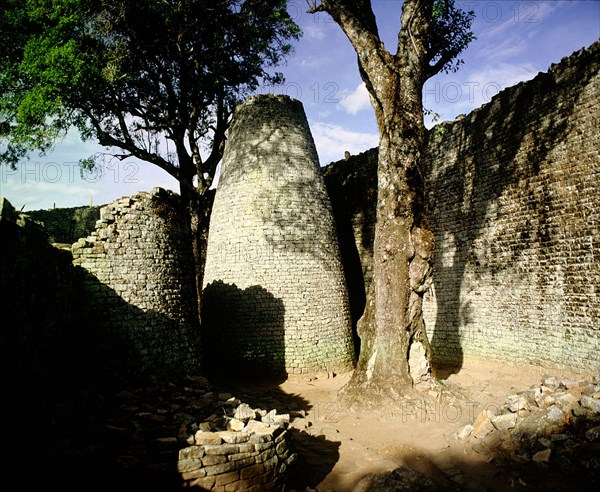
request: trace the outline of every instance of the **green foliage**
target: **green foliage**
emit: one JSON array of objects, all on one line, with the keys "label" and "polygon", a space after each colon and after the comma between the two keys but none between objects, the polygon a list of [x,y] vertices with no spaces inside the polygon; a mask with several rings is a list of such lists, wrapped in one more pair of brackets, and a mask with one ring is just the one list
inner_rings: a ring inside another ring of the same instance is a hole
[{"label": "green foliage", "polygon": [[[283,0],[47,0],[0,0],[0,162],[14,165],[31,150],[45,151],[70,128],[75,126],[85,138],[96,138],[102,145],[123,149],[120,158],[134,156],[160,166],[178,179],[199,174],[202,166],[198,143],[204,141],[214,158],[218,157],[228,122],[235,105],[263,82],[276,83],[282,81],[282,75],[271,70],[291,52],[289,41],[300,36],[299,28],[289,17]],[[82,165],[89,170],[93,160],[85,160]]]},{"label": "green foliage", "polygon": [[473,11],[466,12],[456,7],[454,0],[434,0],[432,12],[432,17],[428,42],[428,61],[436,73],[440,71],[449,72],[456,72],[463,62],[458,56],[476,37],[470,29],[475,15]]}]

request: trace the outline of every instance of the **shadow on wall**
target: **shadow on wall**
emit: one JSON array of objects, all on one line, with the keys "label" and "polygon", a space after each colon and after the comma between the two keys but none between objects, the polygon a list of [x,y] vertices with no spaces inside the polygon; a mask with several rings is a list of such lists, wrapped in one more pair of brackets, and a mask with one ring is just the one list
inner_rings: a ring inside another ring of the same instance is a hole
[{"label": "shadow on wall", "polygon": [[[512,266],[519,258],[526,248],[510,248],[509,255],[492,250],[484,265],[480,265],[475,253],[475,239],[486,232],[488,213],[507,188],[538,174],[553,149],[560,147],[567,138],[571,116],[585,87],[596,74],[594,63],[576,61],[587,66],[586,70],[573,70],[565,76],[566,69],[541,73],[533,80],[502,91],[489,103],[465,118],[447,126],[439,138],[431,131],[429,137],[427,163],[428,213],[436,238],[434,286],[437,305],[436,327],[431,343],[435,361],[444,375],[458,372],[462,368],[463,354],[460,329],[470,322],[472,307],[467,303],[461,304],[461,288],[467,266],[474,266],[476,271],[494,274]],[[552,193],[544,183],[543,193],[528,204],[532,214],[542,214],[538,224],[532,224],[531,230],[520,232],[529,236],[520,238],[520,243],[548,242],[548,198]],[[455,252],[451,260],[444,259],[440,238],[454,246]],[[440,359],[440,355],[447,354],[450,348],[452,356]]]},{"label": "shadow on wall", "polygon": [[374,237],[377,194],[377,149],[375,148],[356,156],[351,156],[348,160],[329,165],[322,169],[335,220],[340,250],[348,291],[356,355],[360,354],[360,339],[357,333],[357,324],[363,313],[366,303],[366,296],[372,277],[372,261],[361,262],[361,258],[372,258]]},{"label": "shadow on wall", "polygon": [[110,287],[102,283],[85,269],[76,266],[85,297],[83,302],[84,324],[95,349],[98,366],[111,373],[128,377],[146,373],[157,373],[180,374],[199,368],[193,361],[197,361],[200,350],[200,338],[192,327],[183,326],[181,321],[154,310],[144,310],[128,302],[117,292]]},{"label": "shadow on wall", "polygon": [[221,375],[233,377],[253,374],[280,378],[282,382],[286,378],[285,361],[284,318],[285,311],[283,301],[277,298],[260,286],[252,286],[242,290],[236,286],[218,280],[207,285],[203,290],[202,335],[204,352],[203,357],[204,372],[209,376]]},{"label": "shadow on wall", "polygon": [[[72,267],[70,253],[51,247],[42,229],[27,220],[22,226],[0,220],[0,277],[3,291],[0,297],[0,357],[2,400],[1,412],[4,444],[9,451],[3,459],[4,471],[2,482],[6,490],[117,490],[117,482],[123,478],[123,466],[118,459],[132,450],[120,447],[114,436],[126,434],[125,429],[118,428],[107,418],[115,409],[110,407],[107,397],[112,396],[126,382],[134,386],[139,362],[135,351],[124,338],[102,330],[100,320],[90,312],[83,314],[89,306],[88,289],[94,289],[112,302],[112,308],[141,318],[161,316],[155,313],[145,313],[123,301],[116,293],[89,276],[84,290],[79,270]],[[30,429],[43,429],[44,438],[32,441],[28,435]],[[31,462],[35,455],[44,457],[37,461],[33,472]]]}]

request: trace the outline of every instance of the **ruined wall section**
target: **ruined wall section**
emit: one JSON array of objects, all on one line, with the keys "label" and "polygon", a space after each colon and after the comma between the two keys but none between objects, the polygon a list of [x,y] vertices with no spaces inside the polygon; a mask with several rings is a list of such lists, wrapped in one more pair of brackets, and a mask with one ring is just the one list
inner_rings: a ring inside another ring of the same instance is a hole
[{"label": "ruined wall section", "polygon": [[211,218],[204,280],[202,322],[209,357],[219,357],[231,368],[249,367],[283,373],[298,373],[347,370],[353,367],[354,353],[347,293],[331,206],[320,172],[317,154],[301,103],[284,96],[255,96],[237,108],[230,132]]},{"label": "ruined wall section", "polygon": [[[459,370],[463,358],[474,355],[586,371],[597,370],[600,364],[600,263],[598,256],[600,241],[600,111],[599,42],[566,58],[532,80],[502,91],[489,103],[465,117],[437,127],[429,133],[427,164],[428,214],[436,239],[435,284],[425,297],[424,312],[435,359]],[[374,215],[373,189],[351,195],[351,190],[361,181],[368,187],[376,186],[376,149],[334,164],[324,171],[330,188],[339,190],[332,195],[334,210],[349,209],[349,219],[336,214],[337,222],[350,224],[354,232],[354,245],[366,273],[372,268],[372,237],[364,233],[375,230],[369,222]],[[367,287],[370,277],[365,273]]]},{"label": "ruined wall section", "polygon": [[173,372],[199,369],[200,357],[200,341],[191,243],[178,194],[155,187],[151,192],[142,192],[130,197],[124,197],[101,208],[95,232],[72,245],[74,264],[82,268],[89,323],[94,326],[96,335],[105,336],[109,345],[118,347],[136,369]]},{"label": "ruined wall section", "polygon": [[37,210],[28,212],[27,215],[36,221],[42,223],[49,236],[50,243],[72,244],[76,242],[79,238],[86,237],[92,233],[95,229],[96,221],[100,219],[100,210],[101,206],[82,206],[84,207],[57,208],[46,210]]}]

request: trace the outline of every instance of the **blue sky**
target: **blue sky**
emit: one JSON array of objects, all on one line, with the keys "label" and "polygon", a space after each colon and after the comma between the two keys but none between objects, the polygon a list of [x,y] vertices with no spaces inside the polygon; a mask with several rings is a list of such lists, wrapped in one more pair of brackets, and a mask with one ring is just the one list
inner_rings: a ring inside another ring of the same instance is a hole
[{"label": "blue sky", "polygon": [[[474,10],[476,14],[473,30],[477,37],[463,54],[464,64],[458,72],[438,75],[427,82],[424,92],[424,106],[440,116],[440,121],[453,119],[460,114],[466,114],[488,101],[500,90],[531,78],[573,52],[591,44],[600,38],[600,2],[594,0],[508,1],[481,1],[457,0],[456,4],[466,10]],[[313,134],[322,166],[342,158],[346,150],[355,154],[376,146],[378,140],[374,114],[358,73],[355,53],[339,27],[325,14],[306,14],[306,0],[291,0],[289,4],[289,11],[304,33],[287,63],[278,69],[285,74],[286,83],[279,87],[264,87],[258,92],[286,94],[302,101]],[[70,133],[54,150],[43,157],[32,155],[30,161],[24,161],[16,172],[0,167],[0,191],[17,209],[30,210],[107,203],[120,197],[160,186],[178,191],[177,181],[153,165],[133,160],[106,165],[93,175],[81,177],[77,164],[78,159],[106,150],[90,141],[83,144],[76,133]],[[396,38],[400,23],[401,0],[373,0],[372,4],[378,23],[380,34],[388,50],[395,52]],[[425,123],[431,127],[431,117]]]}]

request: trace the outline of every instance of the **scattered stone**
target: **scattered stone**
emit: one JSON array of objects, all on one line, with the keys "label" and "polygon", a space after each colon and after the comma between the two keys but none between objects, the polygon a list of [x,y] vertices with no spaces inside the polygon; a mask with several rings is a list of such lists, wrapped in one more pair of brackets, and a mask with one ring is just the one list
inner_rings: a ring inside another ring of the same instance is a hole
[{"label": "scattered stone", "polygon": [[494,416],[492,412],[488,410],[484,410],[484,411],[480,413],[473,425],[472,435],[479,439],[484,437],[494,430],[494,426],[491,421],[491,418]]},{"label": "scattered stone", "polygon": [[600,398],[591,397],[587,396],[583,395],[585,396],[582,396],[580,401],[582,407],[590,410],[597,414],[600,414]]},{"label": "scattered stone", "polygon": [[473,426],[467,423],[457,435],[458,440],[464,440],[468,438],[471,434],[473,430]]},{"label": "scattered stone", "polygon": [[234,418],[246,423],[250,420],[256,418],[256,411],[251,408],[248,404],[242,402],[236,409],[234,414]]},{"label": "scattered stone", "polygon": [[213,431],[213,427],[211,423],[209,422],[202,422],[197,425],[199,431],[209,432]]},{"label": "scattered stone", "polygon": [[558,395],[555,399],[555,403],[562,411],[566,413],[571,411],[578,402],[576,397],[570,393],[563,393],[565,394]]},{"label": "scattered stone", "polygon": [[492,416],[491,421],[494,427],[499,430],[511,429],[515,427],[517,420],[517,415],[513,413],[510,413],[502,415],[493,417]]},{"label": "scattered stone", "polygon": [[227,421],[227,430],[233,431],[237,431],[237,432],[241,431],[245,428],[246,424],[241,420],[236,419],[238,418],[234,418]]},{"label": "scattered stone", "polygon": [[249,434],[254,434],[254,433],[262,431],[269,428],[269,427],[268,423],[251,420],[252,421],[249,421],[245,428],[245,431]]},{"label": "scattered stone", "polygon": [[586,438],[590,441],[600,441],[600,426],[596,426],[591,428],[586,431]]},{"label": "scattered stone", "polygon": [[557,406],[553,404],[550,408],[549,406],[546,416],[549,421],[554,422],[559,422],[563,420],[564,418],[564,414],[562,410]]},{"label": "scattered stone", "polygon": [[533,462],[548,462],[550,458],[551,453],[551,449],[547,448],[534,454],[532,458]]},{"label": "scattered stone", "polygon": [[509,396],[507,400],[508,408],[511,412],[516,413],[522,410],[529,410],[531,405],[530,400],[528,397],[522,394],[513,395]]}]

